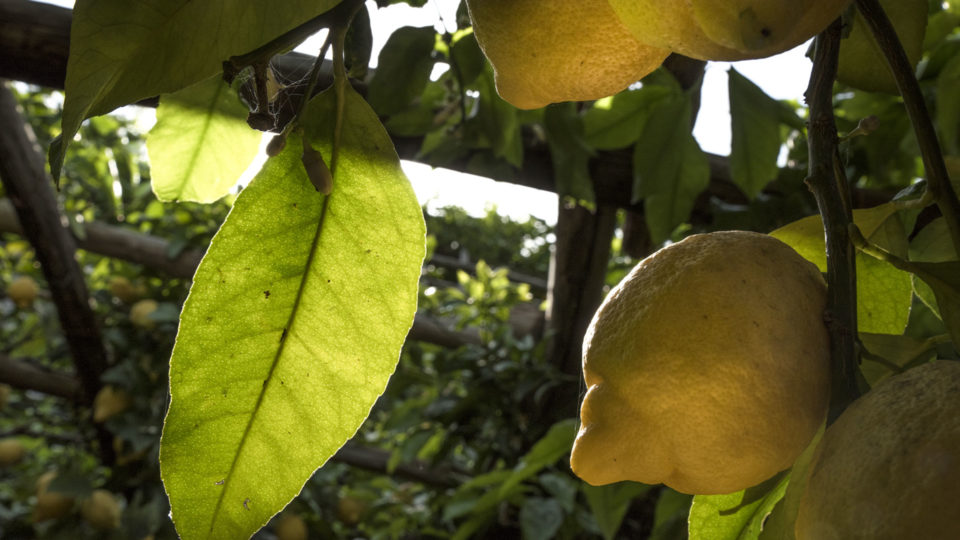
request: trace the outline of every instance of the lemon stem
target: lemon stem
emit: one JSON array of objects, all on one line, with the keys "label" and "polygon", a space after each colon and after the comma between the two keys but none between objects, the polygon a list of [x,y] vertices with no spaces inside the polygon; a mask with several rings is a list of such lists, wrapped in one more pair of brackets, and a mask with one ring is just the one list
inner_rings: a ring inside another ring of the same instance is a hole
[{"label": "lemon stem", "polygon": [[884,54],[902,97],[919,145],[928,183],[928,187],[946,223],[955,249],[960,254],[960,201],[950,182],[940,145],[913,68],[898,38],[893,26],[877,0],[856,0],[856,6],[864,20],[870,28],[877,43]]},{"label": "lemon stem", "polygon": [[823,223],[826,241],[828,297],[825,318],[830,336],[831,366],[831,397],[827,423],[831,423],[861,394],[857,382],[858,367],[855,252],[849,238],[848,226],[852,221],[849,186],[841,168],[836,166],[838,137],[833,108],[833,85],[837,72],[841,25],[838,19],[816,38],[813,68],[805,95],[810,111],[808,126],[809,171],[806,183],[816,199]]}]

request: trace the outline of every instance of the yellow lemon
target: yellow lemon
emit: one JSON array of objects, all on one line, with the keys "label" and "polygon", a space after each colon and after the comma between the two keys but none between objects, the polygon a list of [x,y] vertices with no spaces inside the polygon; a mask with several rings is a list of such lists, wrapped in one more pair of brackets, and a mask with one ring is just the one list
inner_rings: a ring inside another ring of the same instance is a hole
[{"label": "yellow lemon", "polygon": [[39,477],[36,482],[37,501],[33,513],[33,520],[36,522],[59,518],[68,514],[73,507],[74,501],[73,497],[57,492],[52,492],[48,490],[49,484],[56,476],[56,471],[49,471]]},{"label": "yellow lemon", "polygon": [[81,505],[81,513],[84,520],[94,528],[100,530],[108,530],[118,528],[120,523],[121,509],[117,500],[111,492],[103,489],[95,489],[88,498],[84,499]]},{"label": "yellow lemon", "polygon": [[665,49],[643,45],[619,21],[605,0],[561,0],[545,2],[538,0],[466,0],[478,42],[494,68],[497,90],[504,100],[519,108],[532,110],[556,102],[597,99],[617,93],[657,68],[670,53]]},{"label": "yellow lemon", "polygon": [[827,289],[819,270],[779,239],[751,232],[729,231],[695,235],[661,250],[639,263],[607,297],[589,325],[584,342],[583,369],[587,390],[581,409],[581,425],[570,460],[574,473],[595,486],[626,480],[652,484],[663,483],[678,491],[695,494],[717,494],[737,491],[758,484],[791,465],[810,441],[825,417],[829,398],[829,338],[823,320]]},{"label": "yellow lemon", "polygon": [[303,519],[294,513],[284,512],[280,517],[275,525],[274,530],[279,540],[308,540],[308,529]]},{"label": "yellow lemon", "polygon": [[885,380],[850,406],[826,432],[815,453],[804,492],[800,501],[795,530],[797,540],[951,540],[960,537],[960,527],[955,518],[960,496],[960,361],[934,361]]},{"label": "yellow lemon", "polygon": [[26,453],[26,451],[22,443],[17,438],[6,438],[4,439],[0,439],[0,467],[13,465],[22,460]]},{"label": "yellow lemon", "polygon": [[9,285],[7,289],[7,294],[14,302],[21,309],[30,307],[38,295],[39,288],[35,280],[28,276],[22,276],[13,280]]},{"label": "yellow lemon", "polygon": [[153,328],[156,323],[150,316],[157,310],[158,304],[155,300],[149,299],[145,299],[137,302],[131,307],[130,314],[130,321],[136,326],[147,329]]},{"label": "yellow lemon", "polygon": [[[837,80],[843,83],[862,90],[897,94],[898,90],[883,53],[873,37],[872,32],[858,12],[853,19],[853,25],[847,38],[841,42]],[[904,48],[911,65],[916,66],[922,54],[923,43],[928,19],[927,15],[928,5],[927,0],[881,0],[881,4],[893,24],[899,39]]]},{"label": "yellow lemon", "polygon": [[95,395],[94,404],[93,418],[95,422],[99,423],[103,422],[127,409],[131,405],[132,401],[131,397],[123,390],[112,386],[105,386]]},{"label": "yellow lemon", "polygon": [[738,60],[767,57],[793,48],[819,33],[838,17],[849,4],[849,0],[657,0],[609,0],[610,5],[639,41],[652,46],[663,47],[688,56],[708,60]]}]

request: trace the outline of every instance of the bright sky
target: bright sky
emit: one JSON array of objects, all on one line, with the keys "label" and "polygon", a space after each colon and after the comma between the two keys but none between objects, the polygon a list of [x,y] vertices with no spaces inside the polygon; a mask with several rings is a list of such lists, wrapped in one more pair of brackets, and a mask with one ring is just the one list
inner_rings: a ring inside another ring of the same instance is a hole
[{"label": "bright sky", "polygon": [[[431,206],[458,205],[479,216],[490,206],[497,206],[500,213],[519,219],[533,215],[554,224],[557,213],[557,199],[556,194],[442,169],[435,169],[420,163],[404,161],[403,167],[411,181],[421,203]],[[731,136],[726,73],[732,64],[712,61],[708,65],[703,87],[701,107],[693,134],[705,151],[725,155],[729,154]],[[735,68],[775,98],[801,101],[812,66],[804,54],[807,48],[805,44],[787,52],[767,59],[734,63]],[[368,1],[374,40],[372,64],[389,36],[395,29],[404,26],[433,26],[442,31],[444,20],[450,29],[455,28],[455,13],[460,0],[430,0],[424,8],[413,8],[405,4],[397,4],[378,10],[373,0]],[[320,46],[320,40],[312,37],[296,50],[315,55]],[[256,173],[265,156],[261,150],[261,159],[254,163],[242,183]],[[73,0],[45,0],[58,5],[72,8]]]}]

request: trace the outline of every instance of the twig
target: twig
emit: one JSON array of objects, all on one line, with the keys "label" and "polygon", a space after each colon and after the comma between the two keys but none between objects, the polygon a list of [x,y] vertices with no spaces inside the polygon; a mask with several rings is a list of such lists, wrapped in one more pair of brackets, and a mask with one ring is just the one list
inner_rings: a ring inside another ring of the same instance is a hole
[{"label": "twig", "polygon": [[928,187],[946,222],[955,250],[960,254],[960,202],[950,182],[938,139],[912,66],[897,36],[896,31],[877,0],[856,0],[857,7],[864,20],[870,28],[880,48],[883,52],[902,96],[918,142],[927,177]]},{"label": "twig", "polygon": [[855,253],[848,235],[848,225],[852,220],[849,189],[842,170],[836,167],[838,138],[833,110],[833,85],[837,69],[841,27],[839,19],[817,37],[815,43],[815,56],[810,82],[805,94],[810,110],[808,133],[809,159],[809,175],[806,182],[815,198],[822,217],[826,238],[827,278],[828,287],[827,310],[827,325],[830,336],[831,370],[831,400],[827,422],[835,420],[849,404],[859,396],[857,381],[857,317]]}]

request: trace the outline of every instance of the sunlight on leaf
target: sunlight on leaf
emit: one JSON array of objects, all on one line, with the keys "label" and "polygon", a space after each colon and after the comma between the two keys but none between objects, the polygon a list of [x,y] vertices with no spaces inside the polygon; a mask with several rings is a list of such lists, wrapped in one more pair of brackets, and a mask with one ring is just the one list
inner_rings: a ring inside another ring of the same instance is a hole
[{"label": "sunlight on leaf", "polygon": [[[281,155],[271,159],[250,186],[242,192],[200,266],[182,314],[180,329],[171,361],[171,401],[161,441],[161,470],[177,529],[183,538],[248,538],[297,495],[306,481],[360,426],[394,370],[416,309],[418,280],[424,252],[424,227],[421,209],[389,140],[371,109],[353,92],[348,90],[343,130],[333,192],[325,201],[307,179],[299,159],[300,145],[294,134]],[[315,147],[329,157],[335,102],[332,91],[313,99],[306,112],[306,122]]]},{"label": "sunlight on leaf", "polygon": [[[856,256],[857,273],[858,327],[860,332],[895,334],[902,333],[908,321],[912,292],[911,275],[888,264],[858,252]],[[902,223],[893,204],[888,203],[873,208],[854,210],[853,217],[864,236],[873,242],[897,254],[905,254],[907,247],[906,238]],[[818,266],[822,272],[826,272],[826,259],[823,227],[820,215],[806,217],[769,233],[791,246],[805,258]]]},{"label": "sunlight on leaf", "polygon": [[249,128],[246,122],[247,109],[220,76],[215,76],[172,94],[162,96],[157,112],[157,122],[147,136],[147,146],[150,157],[151,185],[158,199],[165,201],[190,201],[206,203],[212,202],[227,194],[247,167],[257,152],[261,138],[261,132]]}]

